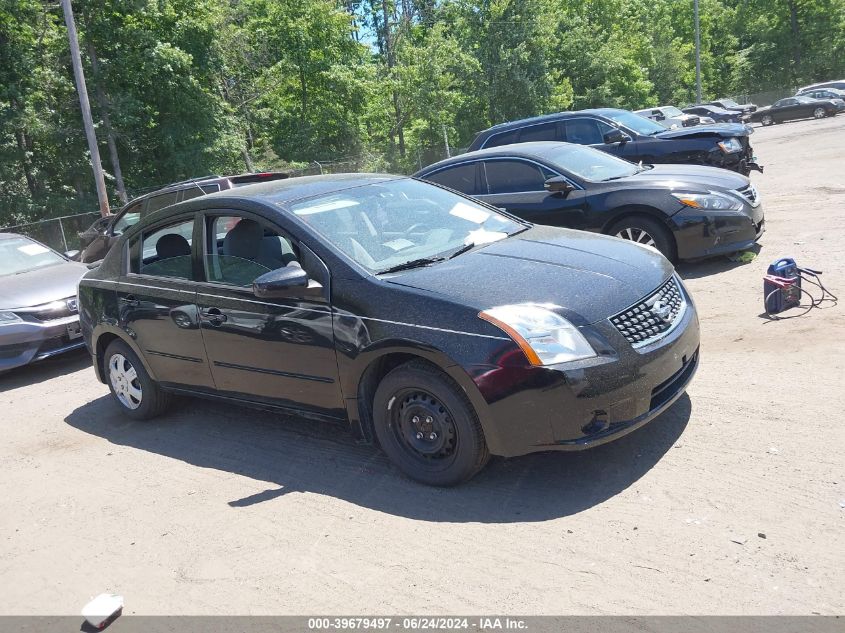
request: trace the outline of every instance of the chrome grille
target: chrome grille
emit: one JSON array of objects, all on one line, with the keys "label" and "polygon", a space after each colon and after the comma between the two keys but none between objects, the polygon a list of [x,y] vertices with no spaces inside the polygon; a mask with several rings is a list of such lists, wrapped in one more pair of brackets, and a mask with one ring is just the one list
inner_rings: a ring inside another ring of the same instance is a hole
[{"label": "chrome grille", "polygon": [[659,338],[668,332],[680,318],[686,307],[686,302],[677,280],[673,276],[659,288],[638,303],[610,318],[611,322],[626,339],[630,343],[635,347],[643,346]]},{"label": "chrome grille", "polygon": [[65,318],[74,315],[78,313],[78,306],[77,297],[73,296],[46,304],[27,308],[16,309],[13,311],[25,320],[45,322]]},{"label": "chrome grille", "polygon": [[748,186],[738,189],[739,193],[755,207],[759,202],[759,195],[754,185],[748,185]]}]

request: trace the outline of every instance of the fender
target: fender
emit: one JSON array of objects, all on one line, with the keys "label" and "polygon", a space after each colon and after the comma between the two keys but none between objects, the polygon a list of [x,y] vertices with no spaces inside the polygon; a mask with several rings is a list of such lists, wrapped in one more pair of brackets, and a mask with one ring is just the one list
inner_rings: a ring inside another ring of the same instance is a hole
[{"label": "fender", "polygon": [[619,220],[624,217],[638,215],[648,217],[658,221],[668,229],[671,230],[671,226],[665,213],[654,207],[646,205],[628,204],[628,205],[616,207],[609,213],[610,217],[605,223],[601,230],[602,233],[607,233],[612,226]]},{"label": "fender", "polygon": [[128,345],[140,360],[149,376],[156,381],[156,377],[140,348],[135,341],[126,330],[112,324],[101,322],[93,328],[91,339],[91,347],[94,358],[94,367],[98,380],[106,385],[106,379],[103,373],[102,359],[98,351],[100,338],[106,334],[112,334]]},{"label": "fender", "polygon": [[[488,404],[471,378],[461,365],[448,355],[430,345],[418,341],[394,339],[380,341],[365,349],[354,358],[348,358],[349,365],[341,378],[350,426],[365,440],[372,440],[370,403],[360,402],[359,395],[371,369],[377,367],[378,361],[392,355],[404,355],[426,360],[440,369],[456,382],[466,395],[475,410],[483,429],[488,447],[491,453],[500,454],[504,448],[498,432],[491,423]],[[361,419],[370,416],[369,420]]]}]

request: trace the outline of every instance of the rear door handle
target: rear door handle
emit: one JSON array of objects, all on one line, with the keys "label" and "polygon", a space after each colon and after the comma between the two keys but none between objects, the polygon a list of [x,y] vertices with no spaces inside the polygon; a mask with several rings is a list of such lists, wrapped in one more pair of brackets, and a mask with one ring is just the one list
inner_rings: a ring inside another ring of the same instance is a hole
[{"label": "rear door handle", "polygon": [[124,297],[119,297],[119,302],[129,307],[137,307],[140,305],[140,301],[133,295],[130,294]]},{"label": "rear door handle", "polygon": [[221,312],[221,310],[217,308],[211,308],[204,310],[200,310],[201,320],[215,326],[218,326],[227,321],[227,316]]}]

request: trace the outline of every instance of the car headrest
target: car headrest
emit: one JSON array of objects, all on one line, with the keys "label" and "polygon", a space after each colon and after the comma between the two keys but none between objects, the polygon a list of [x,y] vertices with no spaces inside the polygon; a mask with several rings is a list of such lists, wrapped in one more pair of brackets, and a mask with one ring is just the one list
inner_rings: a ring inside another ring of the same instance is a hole
[{"label": "car headrest", "polygon": [[259,253],[264,231],[263,229],[256,221],[248,219],[241,219],[235,227],[227,233],[223,243],[223,255],[233,257],[237,257],[242,259],[255,260]]},{"label": "car headrest", "polygon": [[189,256],[191,253],[191,247],[187,239],[182,235],[173,233],[169,233],[160,237],[156,244],[156,252],[158,259],[162,260],[176,257]]}]

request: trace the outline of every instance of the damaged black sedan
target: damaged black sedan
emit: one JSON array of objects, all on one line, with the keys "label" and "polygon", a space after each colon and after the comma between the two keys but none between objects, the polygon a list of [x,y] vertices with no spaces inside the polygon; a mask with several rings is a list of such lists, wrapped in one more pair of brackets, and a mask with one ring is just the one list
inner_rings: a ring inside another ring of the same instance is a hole
[{"label": "damaged black sedan", "polygon": [[163,413],[173,394],[187,394],[346,422],[364,441],[376,441],[403,473],[429,485],[454,485],[475,475],[492,455],[515,456],[538,451],[584,449],[625,435],[656,417],[683,394],[698,365],[699,326],[692,300],[670,263],[654,250],[611,237],[531,224],[446,189],[409,178],[361,174],[290,179],[213,194],[163,209],[127,230],[99,267],[89,272],[80,284],[81,327],[99,379],[109,386],[115,403],[129,418],[146,419]]}]

